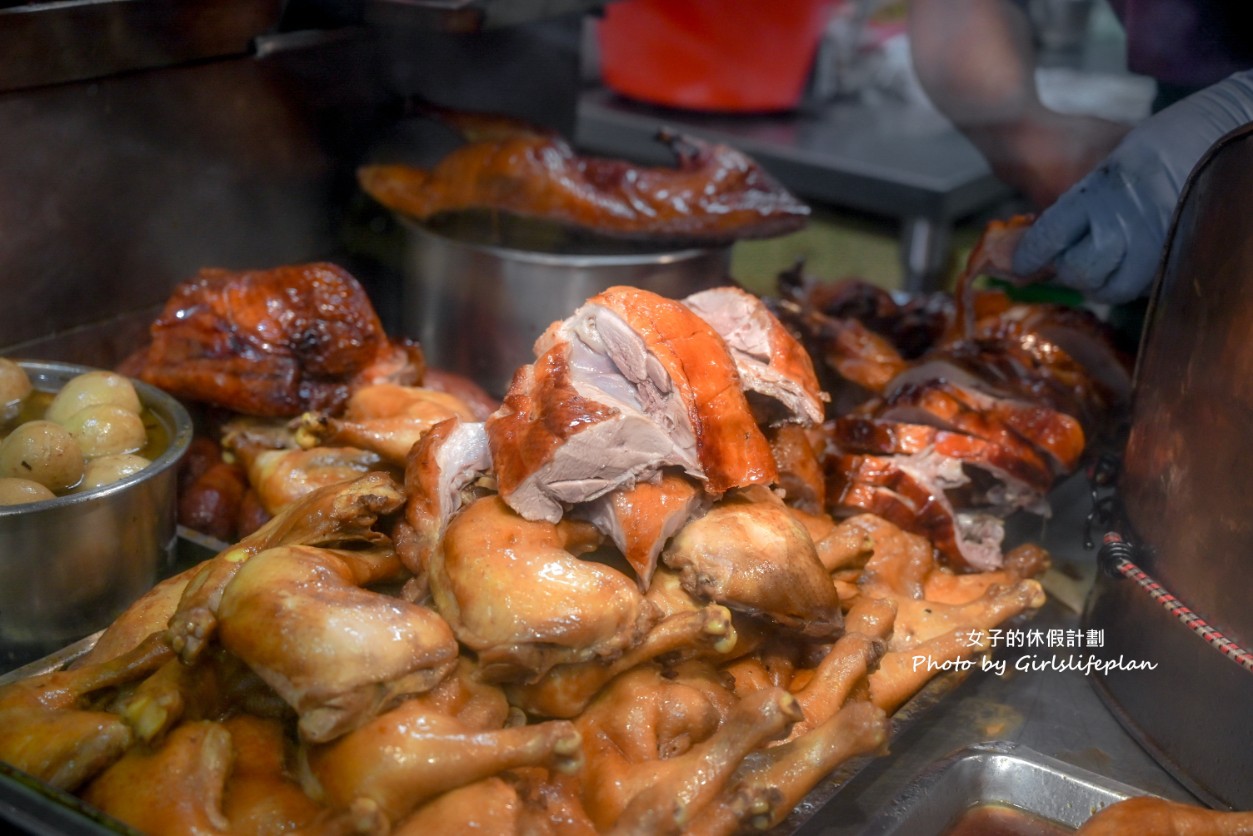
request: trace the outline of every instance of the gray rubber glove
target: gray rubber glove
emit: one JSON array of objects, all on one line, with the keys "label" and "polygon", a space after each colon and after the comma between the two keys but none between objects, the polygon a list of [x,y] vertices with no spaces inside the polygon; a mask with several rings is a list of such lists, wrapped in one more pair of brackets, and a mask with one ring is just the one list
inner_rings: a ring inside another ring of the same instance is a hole
[{"label": "gray rubber glove", "polygon": [[1253,121],[1253,71],[1243,71],[1188,97],[1150,117],[1133,129],[1105,160],[1042,213],[1022,239],[1014,254],[1013,267],[1017,275],[1035,275],[1052,265],[1058,282],[1077,289],[1093,300],[1117,304],[1147,293],[1156,273],[1166,235],[1184,182],[1206,151],[1227,132]]}]

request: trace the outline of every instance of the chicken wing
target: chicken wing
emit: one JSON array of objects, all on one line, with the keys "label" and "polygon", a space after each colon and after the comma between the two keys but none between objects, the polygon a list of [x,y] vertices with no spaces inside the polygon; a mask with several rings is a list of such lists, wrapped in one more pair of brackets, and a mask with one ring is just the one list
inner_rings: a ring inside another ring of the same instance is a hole
[{"label": "chicken wing", "polygon": [[297,440],[302,447],[346,446],[371,451],[392,465],[403,467],[410,449],[432,426],[454,417],[468,422],[476,420],[472,408],[454,395],[432,389],[386,383],[359,388],[349,398],[341,416],[322,412],[306,412],[298,419]]}]

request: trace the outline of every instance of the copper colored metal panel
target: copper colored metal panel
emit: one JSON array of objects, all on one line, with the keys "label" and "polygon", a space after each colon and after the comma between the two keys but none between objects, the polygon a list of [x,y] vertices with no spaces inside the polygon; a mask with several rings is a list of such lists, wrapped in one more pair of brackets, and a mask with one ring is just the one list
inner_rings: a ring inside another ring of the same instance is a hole
[{"label": "copper colored metal panel", "polygon": [[1247,602],[1253,575],[1253,232],[1249,206],[1253,193],[1253,131],[1244,131],[1221,142],[1193,176],[1178,214],[1151,309],[1140,355],[1132,429],[1126,453],[1126,472],[1121,486],[1129,517],[1147,554],[1140,557],[1142,566],[1187,604],[1245,646],[1253,642],[1253,609]]}]

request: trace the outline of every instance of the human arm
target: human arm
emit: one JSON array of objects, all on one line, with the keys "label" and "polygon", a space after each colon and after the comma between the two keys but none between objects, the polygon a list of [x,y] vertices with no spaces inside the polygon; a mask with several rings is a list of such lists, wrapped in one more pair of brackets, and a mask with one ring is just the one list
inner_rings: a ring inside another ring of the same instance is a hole
[{"label": "human arm", "polygon": [[1052,265],[1058,282],[1076,288],[1098,302],[1123,303],[1146,293],[1154,277],[1174,211],[1186,179],[1209,148],[1228,132],[1253,121],[1253,69],[1235,74],[1159,112],[1136,127],[1100,165],[1047,209],[1024,235],[1015,252],[1012,266],[1018,275],[1034,275]]},{"label": "human arm", "polygon": [[999,178],[1023,193],[1038,207],[1047,206],[1106,156],[1129,129],[1126,125],[1094,117],[1059,113],[1043,105],[1035,84],[1035,54],[1030,23],[1021,7],[1009,0],[911,0],[909,18],[909,34],[915,71],[930,99],[979,150]]}]

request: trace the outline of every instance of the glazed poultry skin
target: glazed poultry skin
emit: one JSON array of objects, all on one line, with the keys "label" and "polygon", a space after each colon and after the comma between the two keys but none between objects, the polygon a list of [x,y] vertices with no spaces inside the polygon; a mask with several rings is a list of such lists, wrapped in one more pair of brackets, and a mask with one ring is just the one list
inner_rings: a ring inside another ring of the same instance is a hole
[{"label": "glazed poultry skin", "polygon": [[399,164],[366,166],[357,171],[361,187],[384,206],[423,221],[441,213],[487,208],[547,220],[609,236],[711,243],[729,242],[737,238],[766,237],[795,231],[805,224],[810,209],[790,194],[745,154],[729,147],[663,132],[656,138],[672,150],[677,160],[675,167],[642,167],[618,160],[578,155],[566,141],[553,133],[501,118],[448,114],[443,117],[466,135],[478,137],[453,151],[429,170]]},{"label": "glazed poultry skin", "polygon": [[179,285],[150,329],[151,344],[134,362],[138,377],[183,399],[220,406],[242,414],[263,417],[292,417],[310,410],[336,410],[347,400],[357,381],[377,376],[407,384],[421,381],[420,353],[390,341],[362,286],[349,273],[330,263],[315,263],[252,271],[202,270],[197,276]]},{"label": "glazed poultry skin", "polygon": [[[0,688],[0,758],[81,796],[147,832],[370,834],[439,832],[732,834],[775,827],[841,763],[885,752],[892,714],[935,674],[910,663],[919,652],[944,661],[983,653],[962,637],[1041,606],[1044,553],[1011,551],[995,571],[961,573],[941,564],[938,543],[872,513],[833,516],[820,460],[825,442],[878,439],[870,430],[833,435],[819,423],[826,400],[802,348],[767,308],[737,291],[662,301],[628,287],[589,301],[582,318],[557,323],[535,344],[536,361],[496,412],[483,416],[442,395],[362,382],[389,365],[389,346],[350,376],[347,410],[331,417],[369,426],[370,433],[320,438],[310,451],[294,447],[297,422],[268,419],[222,422],[223,442],[258,494],[290,494],[264,525],[132,606],[76,666]],[[956,444],[956,429],[898,424],[872,456],[908,456],[945,439],[949,456],[1013,471],[973,441]],[[538,453],[561,466],[530,468],[536,495],[553,498],[551,519],[511,504],[503,468],[538,438]],[[361,465],[313,485],[314,470],[266,466],[278,455],[318,458]],[[523,395],[531,401],[526,433],[491,432]],[[611,444],[622,427],[659,447],[636,471],[638,444]],[[350,446],[368,436],[382,445],[366,458]],[[387,474],[404,464],[403,484]]]}]

